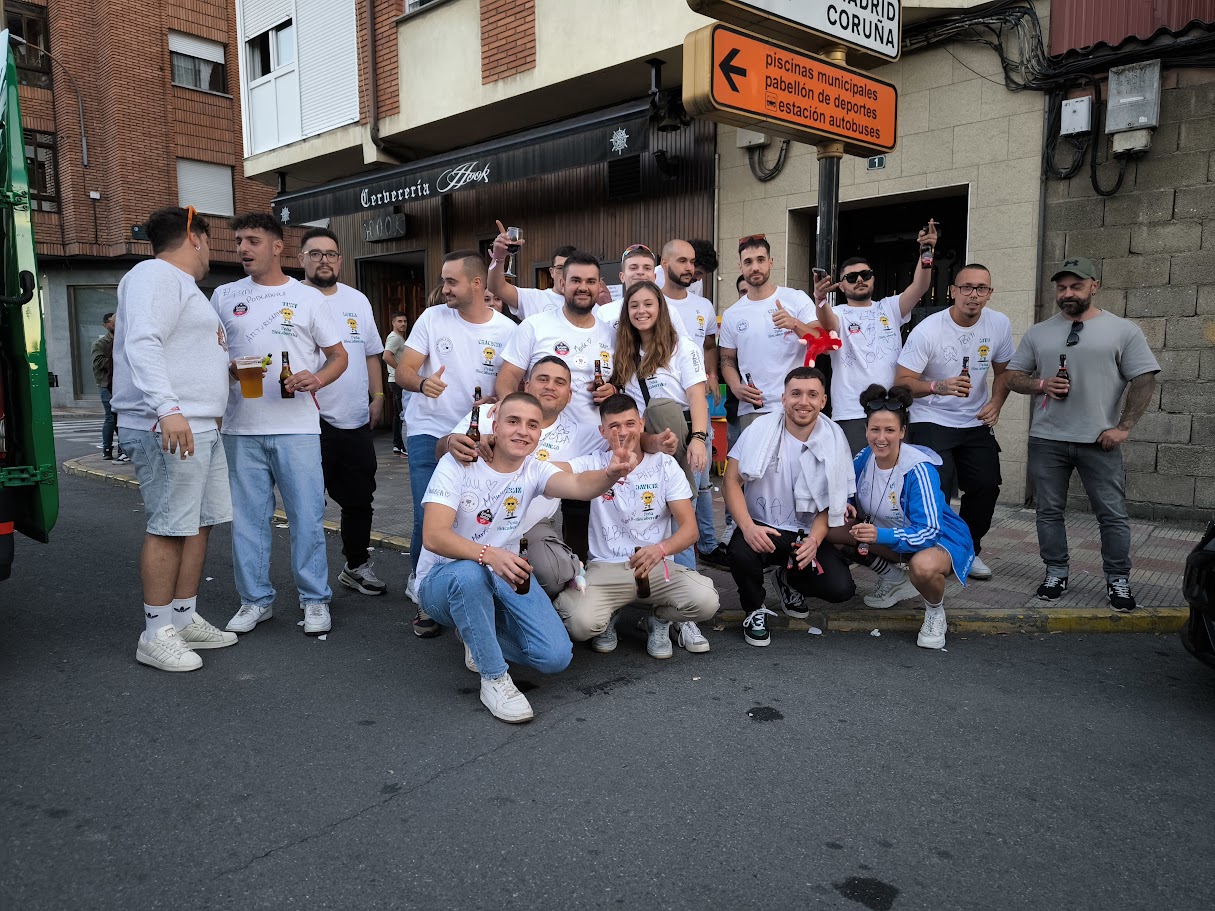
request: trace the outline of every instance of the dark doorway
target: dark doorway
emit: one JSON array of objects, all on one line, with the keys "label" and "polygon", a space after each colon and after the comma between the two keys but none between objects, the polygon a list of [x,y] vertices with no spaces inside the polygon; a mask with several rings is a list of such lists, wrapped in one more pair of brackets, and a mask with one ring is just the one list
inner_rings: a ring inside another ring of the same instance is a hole
[{"label": "dark doorway", "polygon": [[374,257],[368,257],[358,260],[358,287],[369,299],[379,327],[385,336],[391,327],[391,314],[397,311],[405,311],[411,328],[426,305],[427,291],[425,280],[425,253],[420,251],[415,253],[403,253]]}]

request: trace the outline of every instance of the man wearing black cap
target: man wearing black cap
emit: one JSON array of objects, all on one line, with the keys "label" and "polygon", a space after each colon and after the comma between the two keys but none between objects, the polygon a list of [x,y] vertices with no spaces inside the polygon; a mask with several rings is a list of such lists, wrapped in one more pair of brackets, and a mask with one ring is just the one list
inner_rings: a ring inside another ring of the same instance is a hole
[{"label": "man wearing black cap", "polygon": [[[1137,324],[1094,307],[1099,284],[1093,263],[1085,257],[1069,258],[1052,277],[1059,313],[1027,330],[1007,369],[1009,390],[1033,396],[1028,453],[1029,473],[1034,485],[1037,508],[1037,534],[1047,576],[1037,592],[1042,601],[1056,601],[1068,588],[1069,560],[1064,515],[1072,470],[1079,474],[1100,528],[1102,558],[1110,607],[1117,612],[1133,611],[1137,605],[1129,587],[1130,533],[1125,494],[1125,471],[1120,447],[1153,398],[1159,366]],[[1118,407],[1125,390],[1127,396],[1119,414]]]}]

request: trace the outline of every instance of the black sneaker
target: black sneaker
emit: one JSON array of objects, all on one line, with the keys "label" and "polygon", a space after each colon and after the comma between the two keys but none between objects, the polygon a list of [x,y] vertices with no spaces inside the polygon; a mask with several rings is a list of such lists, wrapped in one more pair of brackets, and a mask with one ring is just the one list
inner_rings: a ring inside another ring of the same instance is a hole
[{"label": "black sneaker", "polygon": [[1049,571],[1044,581],[1037,589],[1037,595],[1039,599],[1050,602],[1057,601],[1067,589],[1068,585],[1068,578],[1057,576]]},{"label": "black sneaker", "polygon": [[770,643],[770,633],[766,628],[766,615],[777,616],[776,613],[763,606],[748,614],[743,623],[744,638],[747,643],[754,646],[765,647]]},{"label": "black sneaker", "polygon": [[104,450],[102,456],[103,460],[113,460],[112,450]]},{"label": "black sneaker", "polygon": [[788,616],[800,619],[805,619],[809,617],[810,611],[805,602],[804,596],[789,585],[787,578],[787,570],[783,567],[778,567],[774,574],[775,582],[781,597],[783,611]]},{"label": "black sneaker", "polygon": [[419,607],[413,621],[413,626],[415,635],[421,638],[432,638],[438,636],[441,631],[440,625],[423,610]]},{"label": "black sneaker", "polygon": [[729,560],[727,551],[724,545],[718,544],[716,548],[710,552],[706,553],[699,553],[699,558],[707,564],[723,569],[729,569]]},{"label": "black sneaker", "polygon": [[1129,581],[1125,578],[1117,578],[1107,581],[1107,598],[1112,610],[1119,613],[1128,613],[1136,609],[1137,604],[1129,588]]}]

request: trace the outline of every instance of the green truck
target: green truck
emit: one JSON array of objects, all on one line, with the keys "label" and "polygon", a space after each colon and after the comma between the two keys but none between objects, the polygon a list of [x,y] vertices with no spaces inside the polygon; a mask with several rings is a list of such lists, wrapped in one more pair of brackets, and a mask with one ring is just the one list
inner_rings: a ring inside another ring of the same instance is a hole
[{"label": "green truck", "polygon": [[3,110],[0,155],[3,178],[0,184],[0,354],[0,581],[9,578],[14,557],[15,531],[46,544],[58,515],[59,501],[43,318],[30,207],[24,137],[19,104],[17,74],[6,29],[0,35],[7,56],[0,93]]}]

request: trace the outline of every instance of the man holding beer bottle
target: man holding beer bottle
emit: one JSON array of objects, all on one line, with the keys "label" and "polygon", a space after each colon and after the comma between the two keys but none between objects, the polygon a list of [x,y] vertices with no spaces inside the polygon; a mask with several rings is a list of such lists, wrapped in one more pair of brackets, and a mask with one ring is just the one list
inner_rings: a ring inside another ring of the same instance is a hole
[{"label": "man holding beer bottle", "polygon": [[[593,650],[603,653],[614,651],[618,643],[616,627],[618,611],[635,601],[649,610],[640,623],[647,634],[647,653],[658,660],[672,657],[671,621],[700,623],[712,618],[719,607],[719,596],[711,579],[673,562],[673,556],[696,543],[698,534],[688,479],[674,458],[666,453],[644,453],[640,442],[644,422],[632,397],[616,393],[600,404],[600,432],[613,450],[577,457],[561,466],[575,472],[600,470],[619,460],[626,451],[636,467],[621,481],[591,501],[589,532],[590,561],[586,569],[587,590],[567,589],[557,597],[556,607],[574,641],[590,640]],[[701,636],[689,651],[709,651],[709,643]]]},{"label": "man holding beer bottle", "polygon": [[[222,427],[233,505],[233,563],[241,606],[226,626],[230,632],[247,633],[272,616],[276,592],[270,581],[271,524],[277,485],[290,526],[292,567],[305,622],[304,633],[315,636],[330,630],[328,568],[323,527],[324,485],[321,465],[319,407],[314,393],[338,378],[347,367],[348,356],[324,295],[287,276],[281,269],[282,230],[277,220],[267,213],[250,213],[233,219],[238,253],[247,278],[218,287],[211,298],[228,338],[233,380]],[[279,384],[285,360],[292,373]]]},{"label": "man holding beer bottle", "polygon": [[[1064,514],[1071,473],[1077,470],[1098,522],[1108,603],[1115,612],[1129,612],[1137,606],[1130,588],[1130,532],[1125,495],[1125,469],[1120,448],[1153,399],[1158,365],[1139,326],[1093,306],[1100,284],[1092,261],[1074,256],[1052,276],[1059,313],[1027,330],[1008,367],[1008,389],[1032,397],[1029,443],[1029,475],[1034,485],[1040,552],[1047,574],[1037,593],[1041,600],[1057,601],[1068,588],[1069,560]],[[1057,375],[1063,356],[1067,364],[1067,378]]]},{"label": "man holding beer bottle", "polygon": [[595,469],[572,475],[561,471],[555,464],[532,458],[540,438],[543,413],[539,401],[525,392],[506,395],[497,409],[493,464],[481,459],[466,465],[448,453],[438,463],[424,496],[423,547],[417,567],[419,596],[435,620],[456,629],[465,644],[465,667],[481,676],[480,699],[494,716],[511,724],[531,720],[533,709],[511,679],[507,662],[525,664],[547,675],[562,671],[571,659],[570,639],[540,585],[531,583],[532,567],[519,549],[530,504],[539,496],[587,500],[608,491],[637,465],[637,454],[622,445]]}]

